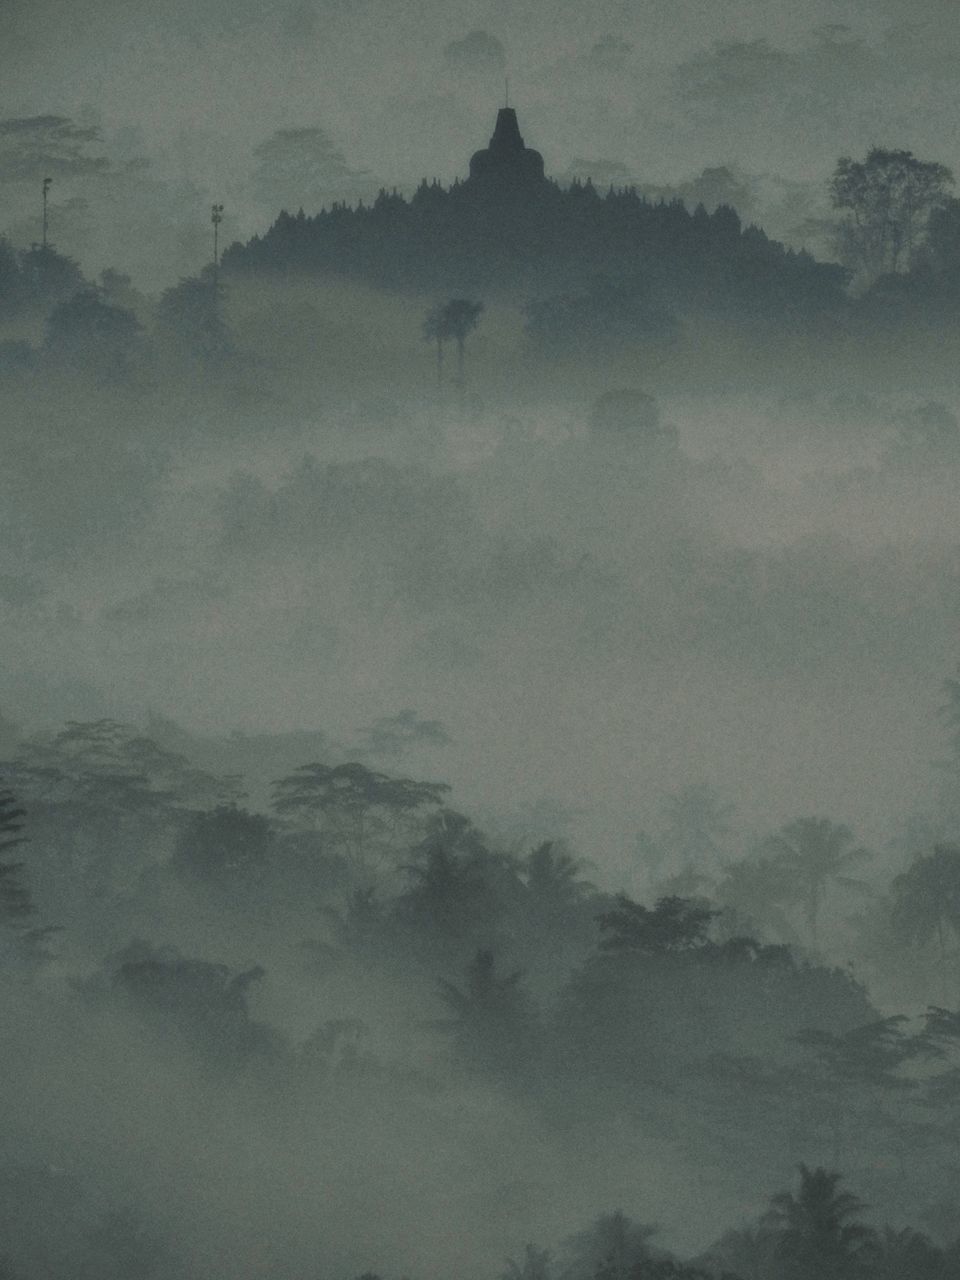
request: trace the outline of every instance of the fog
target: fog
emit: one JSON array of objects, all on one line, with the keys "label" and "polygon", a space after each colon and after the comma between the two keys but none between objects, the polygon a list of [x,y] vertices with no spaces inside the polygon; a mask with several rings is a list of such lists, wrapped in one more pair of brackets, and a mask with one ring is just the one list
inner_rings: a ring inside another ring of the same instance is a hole
[{"label": "fog", "polygon": [[956,1171],[960,953],[960,508],[960,202],[954,196],[957,17],[942,3],[420,5],[84,4],[72,10],[41,1],[0,15],[0,433],[0,1071],[0,1272],[4,1280],[442,1280],[949,1280],[960,1266]]}]

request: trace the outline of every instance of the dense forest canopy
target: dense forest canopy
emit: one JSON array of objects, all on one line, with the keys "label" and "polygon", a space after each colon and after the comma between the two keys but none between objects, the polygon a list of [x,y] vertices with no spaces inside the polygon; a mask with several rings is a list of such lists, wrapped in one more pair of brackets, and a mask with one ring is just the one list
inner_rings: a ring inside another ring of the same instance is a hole
[{"label": "dense forest canopy", "polygon": [[[951,84],[954,46],[901,23],[860,37],[838,22],[765,37],[717,30],[717,44],[670,55],[669,96],[652,112],[637,42],[568,5],[556,39],[526,5],[500,6],[500,37],[428,3],[419,17],[376,1],[281,6],[158,3],[182,62],[169,81],[183,86],[202,57],[206,121],[154,134],[40,77],[0,122],[0,1064],[0,1280],[949,1280],[960,1276],[960,600],[960,218],[950,140],[914,109],[915,84]],[[514,58],[513,23],[537,28],[551,58],[473,156]],[[23,4],[0,18],[6,92],[45,41]],[[214,70],[241,50],[246,88],[280,66],[255,128]],[[366,48],[392,41],[377,82],[343,83],[348,31]],[[105,43],[131,20],[116,5],[79,8]],[[793,144],[749,147],[754,118]],[[640,85],[632,116],[612,109],[624,84]],[[56,59],[70,65],[69,22],[59,15]],[[416,54],[404,85],[391,80],[402,49]]]}]

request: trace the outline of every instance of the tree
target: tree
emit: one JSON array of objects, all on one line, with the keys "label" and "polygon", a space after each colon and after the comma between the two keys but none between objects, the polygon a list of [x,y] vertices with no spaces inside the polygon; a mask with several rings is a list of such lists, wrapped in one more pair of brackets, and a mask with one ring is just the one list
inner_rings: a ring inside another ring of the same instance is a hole
[{"label": "tree", "polygon": [[710,923],[717,912],[695,900],[673,897],[660,899],[652,911],[621,893],[616,896],[615,907],[597,918],[605,935],[600,944],[602,951],[651,955],[692,951],[707,946]]},{"label": "tree", "polygon": [[54,308],[46,322],[45,346],[49,354],[63,364],[94,372],[111,379],[122,380],[127,377],[141,347],[141,326],[132,310],[108,302],[101,289],[91,286],[82,289]]},{"label": "tree", "polygon": [[960,200],[951,196],[931,211],[927,228],[926,245],[930,261],[937,271],[955,274],[960,267]]},{"label": "tree", "polygon": [[701,784],[692,784],[667,797],[663,806],[663,827],[660,834],[661,843],[677,857],[680,872],[689,880],[692,875],[695,881],[699,878],[697,874],[703,867],[714,868],[718,863],[730,838],[729,819],[734,811],[734,806],[724,803],[712,787]]},{"label": "tree", "polygon": [[428,819],[426,836],[413,851],[414,860],[402,868],[412,881],[396,902],[396,918],[418,951],[450,962],[475,949],[490,946],[511,896],[523,891],[511,859],[489,849],[483,836],[463,814],[443,808]]},{"label": "tree", "polygon": [[254,149],[256,164],[253,174],[253,184],[256,197],[265,207],[275,211],[280,209],[319,208],[334,201],[364,198],[375,195],[380,183],[366,171],[355,171],[350,168],[344,155],[322,128],[306,126],[277,130]]},{"label": "tree", "polygon": [[400,823],[424,808],[439,805],[450,786],[441,783],[419,782],[374,771],[355,761],[332,766],[315,761],[274,782],[274,806],[277,813],[323,829],[336,841],[345,845],[359,867],[363,867],[372,838],[396,833]]},{"label": "tree", "polygon": [[800,941],[786,910],[794,899],[794,881],[788,870],[778,858],[757,854],[725,865],[723,875],[716,888],[716,899],[722,907],[745,925],[750,932],[769,931],[782,943],[794,944]]},{"label": "tree", "polygon": [[802,907],[812,941],[816,944],[822,902],[828,886],[834,883],[862,889],[862,882],[845,875],[847,869],[868,859],[870,855],[864,847],[850,847],[854,838],[850,828],[821,817],[800,818],[783,826],[777,834],[765,842],[764,851],[775,857],[779,866],[791,880],[793,897]]},{"label": "tree", "polygon": [[209,272],[201,277],[188,277],[165,291],[159,301],[156,314],[156,330],[167,349],[181,358],[191,359],[208,368],[223,364],[234,352],[231,334],[222,314],[220,286]]},{"label": "tree", "polygon": [[483,303],[462,298],[452,298],[440,308],[439,323],[445,336],[455,341],[457,345],[458,369],[458,385],[462,392],[464,384],[464,356],[466,339],[478,326],[483,307]]},{"label": "tree", "polygon": [[502,976],[497,973],[493,951],[483,949],[478,951],[466,969],[463,987],[441,979],[439,995],[453,1017],[438,1024],[452,1033],[456,1050],[464,1061],[485,1071],[514,1078],[520,1073],[528,1073],[535,1065],[537,1040],[535,1006],[521,984],[522,975],[519,970]]},{"label": "tree", "polygon": [[434,342],[436,346],[437,372],[437,383],[438,389],[442,387],[443,373],[444,343],[452,336],[448,330],[445,317],[445,308],[440,304],[436,304],[427,314],[422,325],[422,332],[424,340]]},{"label": "tree", "polygon": [[951,1273],[946,1265],[943,1253],[924,1235],[910,1228],[898,1230],[886,1226],[870,1247],[868,1262],[871,1280],[947,1280]]},{"label": "tree", "polygon": [[940,956],[941,976],[945,985],[947,980],[947,933],[952,933],[955,941],[960,935],[960,847],[949,845],[937,845],[932,853],[918,858],[908,870],[895,878],[892,885],[893,899],[891,922],[895,936],[901,941],[910,944],[924,944],[935,938]]},{"label": "tree", "polygon": [[525,1248],[522,1262],[518,1262],[514,1259],[507,1259],[499,1280],[551,1280],[552,1273],[551,1266],[551,1256],[549,1250],[542,1250],[528,1243]]},{"label": "tree", "polygon": [[873,1231],[857,1219],[866,1206],[854,1195],[838,1188],[843,1176],[820,1167],[813,1170],[800,1164],[800,1188],[797,1193],[783,1192],[772,1197],[765,1223],[777,1233],[776,1254],[790,1280],[838,1280],[856,1274],[875,1238]]},{"label": "tree", "polygon": [[6,182],[38,182],[47,176],[70,178],[101,174],[109,169],[110,163],[105,156],[88,154],[89,145],[101,142],[99,130],[93,126],[79,126],[67,117],[52,115],[10,118],[0,121],[0,176]]},{"label": "tree", "polygon": [[544,841],[525,858],[524,867],[527,887],[540,912],[556,926],[569,919],[596,890],[591,883],[581,878],[584,863],[553,841]]},{"label": "tree", "polygon": [[[22,918],[34,910],[28,892],[21,882],[20,877],[24,863],[0,861],[0,920]],[[23,827],[24,810],[18,806],[15,796],[9,790],[0,790],[0,854],[23,843],[24,839],[20,834]]]},{"label": "tree", "polygon": [[269,820],[261,814],[254,814],[235,806],[222,805],[211,811],[196,813],[179,834],[171,862],[173,866],[205,880],[223,883],[249,872],[259,870],[265,865],[272,842],[273,834]]},{"label": "tree", "polygon": [[871,148],[864,162],[841,157],[830,182],[830,193],[833,206],[845,215],[837,229],[837,244],[842,260],[868,281],[887,273],[900,271],[910,265],[911,256],[920,245],[928,228],[932,212],[945,203],[948,187],[954,182],[951,171],[939,163],[919,161],[910,151],[875,148]]},{"label": "tree", "polygon": [[844,1121],[854,1109],[857,1102],[872,1099],[876,1116],[882,1116],[882,1103],[885,1098],[910,1087],[910,1082],[899,1074],[900,1069],[918,1052],[918,1042],[904,1032],[905,1017],[898,1015],[870,1022],[840,1033],[819,1029],[803,1030],[794,1038],[814,1054],[825,1081],[832,1105],[834,1142],[833,1163],[840,1164]]},{"label": "tree", "polygon": [[592,1280],[601,1275],[607,1280],[627,1280],[641,1264],[651,1259],[650,1240],[657,1228],[635,1222],[620,1210],[614,1213],[601,1215],[586,1229],[567,1239],[564,1243],[565,1264],[561,1273],[561,1280]]}]

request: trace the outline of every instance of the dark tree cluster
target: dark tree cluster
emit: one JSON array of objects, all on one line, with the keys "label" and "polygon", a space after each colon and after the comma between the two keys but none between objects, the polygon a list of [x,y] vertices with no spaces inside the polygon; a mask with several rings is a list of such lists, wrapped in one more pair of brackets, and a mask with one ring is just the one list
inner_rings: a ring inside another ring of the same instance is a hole
[{"label": "dark tree cluster", "polygon": [[[600,193],[588,181],[562,189],[552,182],[507,205],[475,191],[468,181],[448,188],[424,181],[410,200],[383,190],[371,206],[335,205],[314,215],[281,213],[271,228],[245,245],[235,244],[224,253],[224,270],[238,275],[264,272],[289,276],[344,276],[395,289],[442,290],[455,281],[463,288],[532,302],[532,330],[549,337],[558,325],[562,336],[564,306],[596,311],[595,325],[637,333],[669,325],[661,309],[696,305],[732,315],[781,312],[786,319],[817,316],[842,304],[846,270],[786,249],[754,227],[743,228],[736,211],[723,205],[711,214],[701,205],[691,213],[681,201],[651,203],[631,188]],[[627,281],[622,292],[598,281]]]}]

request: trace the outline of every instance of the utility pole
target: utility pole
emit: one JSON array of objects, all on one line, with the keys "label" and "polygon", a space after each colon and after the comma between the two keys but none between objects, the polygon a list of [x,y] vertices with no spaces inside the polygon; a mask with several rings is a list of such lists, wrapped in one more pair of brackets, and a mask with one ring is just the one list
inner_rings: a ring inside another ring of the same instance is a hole
[{"label": "utility pole", "polygon": [[211,220],[213,227],[213,252],[214,284],[218,284],[219,256],[219,227],[223,219],[224,204],[212,204]]},{"label": "utility pole", "polygon": [[46,251],[48,244],[48,190],[52,183],[51,177],[44,177],[42,184],[42,249]]}]

